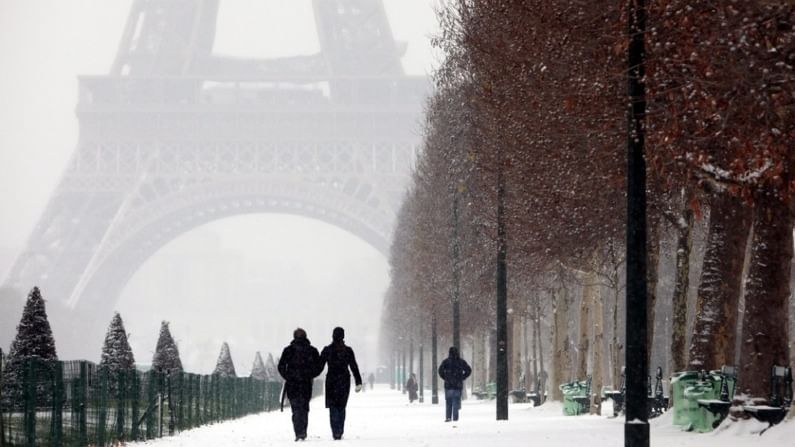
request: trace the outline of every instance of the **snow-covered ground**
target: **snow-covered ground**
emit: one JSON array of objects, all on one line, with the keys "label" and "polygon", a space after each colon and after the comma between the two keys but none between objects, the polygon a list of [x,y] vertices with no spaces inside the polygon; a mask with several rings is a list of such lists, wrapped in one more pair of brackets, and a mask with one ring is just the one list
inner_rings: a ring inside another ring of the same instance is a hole
[{"label": "snow-covered ground", "polygon": [[[385,386],[376,386],[376,390],[357,394],[352,393],[348,408],[345,435],[341,442],[332,441],[327,412],[320,397],[312,401],[307,442],[318,446],[347,444],[378,447],[416,446],[421,447],[484,447],[533,445],[546,447],[581,446],[591,447],[623,445],[623,419],[610,419],[598,416],[564,417],[559,403],[549,403],[537,408],[522,404],[511,404],[509,421],[496,422],[494,401],[467,400],[463,404],[460,422],[444,423],[443,395],[439,406],[428,403],[408,405],[406,396]],[[210,447],[227,446],[274,446],[295,444],[290,421],[290,410],[286,407],[284,412],[265,413],[246,417],[238,420],[191,430],[174,437],[133,445]],[[672,426],[669,414],[653,420],[651,445],[658,447],[752,446],[757,447],[793,445],[795,438],[795,421],[786,422],[769,430],[762,437],[754,433],[764,426],[754,421],[726,423],[715,432],[707,434],[686,433]]]}]

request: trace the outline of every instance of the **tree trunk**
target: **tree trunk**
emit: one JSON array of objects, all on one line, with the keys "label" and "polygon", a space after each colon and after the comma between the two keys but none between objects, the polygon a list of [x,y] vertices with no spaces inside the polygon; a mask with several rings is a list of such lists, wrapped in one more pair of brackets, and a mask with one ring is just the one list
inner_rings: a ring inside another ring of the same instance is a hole
[{"label": "tree trunk", "polygon": [[488,383],[496,383],[497,352],[497,333],[495,328],[491,328],[489,332],[488,337],[488,347],[489,351],[488,362]]},{"label": "tree trunk", "polygon": [[538,296],[535,303],[536,309],[535,329],[536,333],[535,337],[538,350],[538,365],[539,369],[536,375],[536,389],[540,394],[541,399],[543,401],[546,388],[546,383],[548,375],[544,367],[543,346],[541,335],[541,322],[540,320],[541,316],[540,299]]},{"label": "tree trunk", "polygon": [[611,281],[614,286],[612,317],[612,334],[609,352],[610,358],[612,381],[614,390],[618,390],[620,386],[622,362],[623,357],[622,353],[623,347],[619,340],[619,333],[618,320],[620,296],[621,290],[619,286],[619,273],[617,267],[611,276]]},{"label": "tree trunk", "polygon": [[539,320],[540,316],[538,310],[538,294],[533,298],[533,302],[531,303],[533,317],[531,321],[532,323],[531,327],[532,331],[532,380],[527,385],[527,390],[535,390],[539,379],[539,364],[538,359],[539,337],[539,333],[536,329],[539,325]]},{"label": "tree trunk", "polygon": [[589,372],[587,371],[589,351],[591,320],[591,303],[594,286],[588,283],[591,279],[590,275],[584,278],[585,283],[581,289],[581,295],[579,321],[579,336],[577,358],[577,367],[575,377],[578,380],[584,380]]},{"label": "tree trunk", "polygon": [[740,388],[744,394],[754,397],[766,397],[770,389],[770,372],[773,365],[789,366],[788,325],[788,312],[790,264],[793,254],[792,216],[787,205],[772,192],[765,191],[759,195],[754,214],[751,254],[745,293],[745,311],[743,317],[743,335],[741,349],[741,366],[739,374]]},{"label": "tree trunk", "polygon": [[523,380],[519,383],[518,388],[526,390],[529,390],[530,372],[530,339],[528,335],[528,327],[531,323],[529,310],[530,301],[529,298],[526,302],[525,311],[522,318],[522,376]]},{"label": "tree trunk", "polygon": [[723,365],[734,363],[738,310],[743,264],[750,223],[749,211],[740,200],[727,194],[715,194],[711,202],[708,236],[697,297],[695,321],[690,345],[688,367],[694,370],[707,370],[719,368]]},{"label": "tree trunk", "polygon": [[[604,347],[604,315],[600,286],[594,286],[595,294],[594,293],[592,317],[594,322],[593,329],[594,333],[593,338],[592,350],[593,354],[592,367],[592,388],[594,395],[594,409],[599,411],[601,404],[601,389],[604,383],[603,360],[602,354]],[[595,275],[593,276],[594,282],[596,281]]]},{"label": "tree trunk", "polygon": [[675,225],[677,237],[676,250],[676,259],[674,289],[672,299],[672,321],[671,350],[672,372],[683,371],[687,365],[686,339],[687,335],[687,294],[689,286],[690,258],[692,246],[693,213],[685,203],[681,218]]},{"label": "tree trunk", "polygon": [[476,361],[478,374],[476,377],[476,384],[481,390],[485,390],[485,386],[488,381],[486,347],[486,334],[484,330],[479,330],[476,336],[477,342],[476,355],[477,360]]},{"label": "tree trunk", "polygon": [[571,355],[569,346],[570,344],[568,329],[569,308],[568,297],[565,287],[561,287],[556,293],[555,301],[554,320],[554,348],[555,354],[553,362],[554,364],[554,373],[552,382],[550,388],[553,400],[562,401],[562,395],[558,385],[568,382],[571,374]]},{"label": "tree trunk", "polygon": [[521,335],[523,322],[523,318],[520,313],[513,312],[509,315],[508,322],[508,366],[509,370],[508,379],[508,390],[519,389],[521,386],[519,379],[522,373],[522,339]]},{"label": "tree trunk", "polygon": [[647,278],[647,326],[646,348],[647,359],[646,364],[651,367],[650,361],[653,351],[655,332],[656,299],[657,297],[656,292],[658,280],[658,272],[660,253],[660,226],[658,220],[650,218],[647,244],[648,254],[648,260],[646,276]]}]

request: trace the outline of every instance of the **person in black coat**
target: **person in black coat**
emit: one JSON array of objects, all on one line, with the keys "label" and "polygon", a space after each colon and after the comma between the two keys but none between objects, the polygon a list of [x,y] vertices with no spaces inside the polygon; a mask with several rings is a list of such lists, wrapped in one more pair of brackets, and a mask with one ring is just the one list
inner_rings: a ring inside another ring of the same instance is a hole
[{"label": "person in black coat", "polygon": [[410,403],[413,403],[413,401],[418,399],[417,390],[418,392],[418,386],[415,373],[411,373],[409,378],[405,385],[405,389],[408,391],[408,395]]},{"label": "person in black coat", "polygon": [[463,381],[471,375],[471,368],[465,360],[460,357],[458,349],[450,346],[449,355],[441,364],[438,369],[438,374],[444,381],[446,408],[446,422],[454,421],[458,420],[463,385]]},{"label": "person in black coat", "polygon": [[309,402],[312,396],[312,380],[319,375],[322,370],[319,353],[316,348],[312,346],[303,329],[297,328],[294,332],[292,342],[283,351],[278,364],[278,371],[285,381],[282,399],[282,404],[285,396],[289,399],[292,411],[292,421],[297,442],[306,439],[308,422]]},{"label": "person in black coat", "polygon": [[358,393],[362,388],[362,380],[353,350],[344,344],[344,330],[340,326],[333,329],[332,343],[324,348],[320,354],[321,370],[328,363],[328,368],[325,381],[325,402],[330,414],[330,423],[333,437],[336,441],[342,438],[345,420],[345,412],[350,390],[350,376],[352,371]]}]

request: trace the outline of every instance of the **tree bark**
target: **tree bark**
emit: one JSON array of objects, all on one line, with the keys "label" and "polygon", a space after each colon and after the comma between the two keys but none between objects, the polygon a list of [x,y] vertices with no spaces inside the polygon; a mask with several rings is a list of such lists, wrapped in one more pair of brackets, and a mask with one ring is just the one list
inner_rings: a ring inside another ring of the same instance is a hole
[{"label": "tree bark", "polygon": [[734,363],[739,299],[740,294],[743,264],[750,223],[750,213],[744,204],[739,199],[726,194],[717,193],[712,199],[710,209],[710,220],[706,248],[697,296],[695,321],[689,351],[688,368],[695,370],[710,370]]},{"label": "tree bark", "polygon": [[488,360],[488,383],[496,383],[497,365],[497,333],[495,328],[490,328],[488,336],[488,347],[489,351]]},{"label": "tree bark", "polygon": [[591,303],[594,286],[588,283],[591,279],[590,275],[584,278],[585,283],[581,289],[581,295],[579,321],[579,336],[577,358],[577,367],[575,375],[577,380],[584,380],[587,375],[587,365],[590,347],[591,311]]},{"label": "tree bark", "polygon": [[476,336],[476,362],[478,374],[475,381],[472,382],[482,390],[485,390],[486,383],[488,382],[487,355],[486,354],[486,335],[485,330],[479,330]]},{"label": "tree bark", "polygon": [[613,286],[613,308],[611,313],[612,317],[612,334],[609,352],[610,354],[610,360],[613,389],[618,390],[620,386],[621,378],[621,372],[623,355],[622,354],[623,346],[619,341],[618,312],[619,312],[620,292],[618,275],[619,275],[617,266],[613,271],[611,277],[611,282]]},{"label": "tree bark", "polygon": [[[599,286],[595,272],[588,272],[583,278],[584,282],[582,290],[582,300],[580,308],[580,338],[578,350],[577,380],[585,380],[588,374],[588,359],[592,357],[591,371],[592,383],[592,392],[598,399],[602,384],[601,355],[603,336],[603,319]],[[592,411],[598,410],[599,401],[594,399],[594,404],[591,408]]]},{"label": "tree bark", "polygon": [[509,315],[508,322],[508,355],[509,353],[508,362],[509,371],[508,378],[508,389],[510,390],[522,388],[519,380],[523,370],[522,353],[522,326],[524,325],[523,316],[519,313],[514,311]]},{"label": "tree bark", "polygon": [[658,271],[660,255],[660,226],[658,221],[654,218],[650,218],[647,244],[648,250],[648,260],[646,276],[647,278],[647,326],[646,350],[647,356],[646,363],[651,368],[650,362],[653,351],[655,332],[656,308],[657,296],[656,292],[658,281]]},{"label": "tree bark", "polygon": [[[603,361],[602,354],[604,347],[604,316],[602,299],[599,286],[594,286],[593,313],[593,329],[594,333],[592,347],[593,352],[592,369],[592,388],[594,396],[594,409],[598,412],[601,407],[601,389],[604,383]],[[593,276],[594,282],[596,281],[595,275]]]},{"label": "tree bark", "polygon": [[535,303],[536,309],[535,329],[536,333],[535,337],[538,350],[538,365],[539,369],[536,378],[536,382],[537,386],[536,389],[539,393],[542,400],[543,401],[546,388],[547,373],[544,367],[543,346],[541,335],[541,314],[540,299],[538,296]]},{"label": "tree bark", "polygon": [[532,378],[527,385],[527,390],[535,389],[535,386],[539,378],[538,358],[539,332],[535,331],[539,324],[539,320],[540,316],[537,308],[538,296],[536,295],[531,304],[533,317],[531,321],[532,323],[531,327],[532,331]]},{"label": "tree bark", "polygon": [[788,301],[790,297],[790,265],[793,254],[792,216],[786,203],[773,192],[763,191],[759,195],[754,212],[752,246],[745,293],[745,311],[743,317],[743,332],[739,379],[742,392],[752,397],[766,397],[770,389],[770,372],[773,365],[789,366],[788,325]]},{"label": "tree bark", "polygon": [[675,277],[672,304],[671,360],[673,372],[683,371],[687,365],[686,339],[687,335],[687,294],[689,286],[690,258],[692,247],[693,212],[685,205],[680,219],[674,223],[677,235]]},{"label": "tree bark", "polygon": [[522,389],[528,390],[530,382],[530,368],[531,364],[530,353],[530,339],[528,335],[528,327],[531,323],[529,310],[530,302],[529,298],[526,302],[525,311],[522,318],[522,364],[523,380],[518,387]]},{"label": "tree bark", "polygon": [[569,308],[568,297],[565,287],[561,287],[555,294],[554,327],[554,346],[555,354],[553,362],[554,364],[554,371],[553,380],[550,384],[550,389],[553,400],[562,401],[562,395],[558,385],[569,381],[571,371],[571,354],[569,346],[570,344],[568,329]]}]

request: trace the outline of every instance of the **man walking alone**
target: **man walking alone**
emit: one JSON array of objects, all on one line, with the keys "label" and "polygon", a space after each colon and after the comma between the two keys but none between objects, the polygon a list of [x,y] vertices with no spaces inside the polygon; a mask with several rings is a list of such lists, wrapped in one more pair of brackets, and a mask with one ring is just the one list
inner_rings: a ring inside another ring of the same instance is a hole
[{"label": "man walking alone", "polygon": [[304,330],[298,327],[293,334],[293,340],[283,351],[278,366],[279,373],[285,380],[284,393],[282,397],[282,403],[285,393],[290,402],[292,413],[292,419],[295,435],[297,441],[306,439],[308,422],[309,402],[312,396],[312,380],[319,375],[322,369],[318,351],[310,343]]},{"label": "man walking alone", "polygon": [[449,355],[440,365],[438,371],[439,376],[443,379],[444,383],[446,407],[446,418],[445,422],[458,421],[463,385],[463,381],[471,375],[471,369],[467,362],[460,357],[458,349],[450,346]]}]

